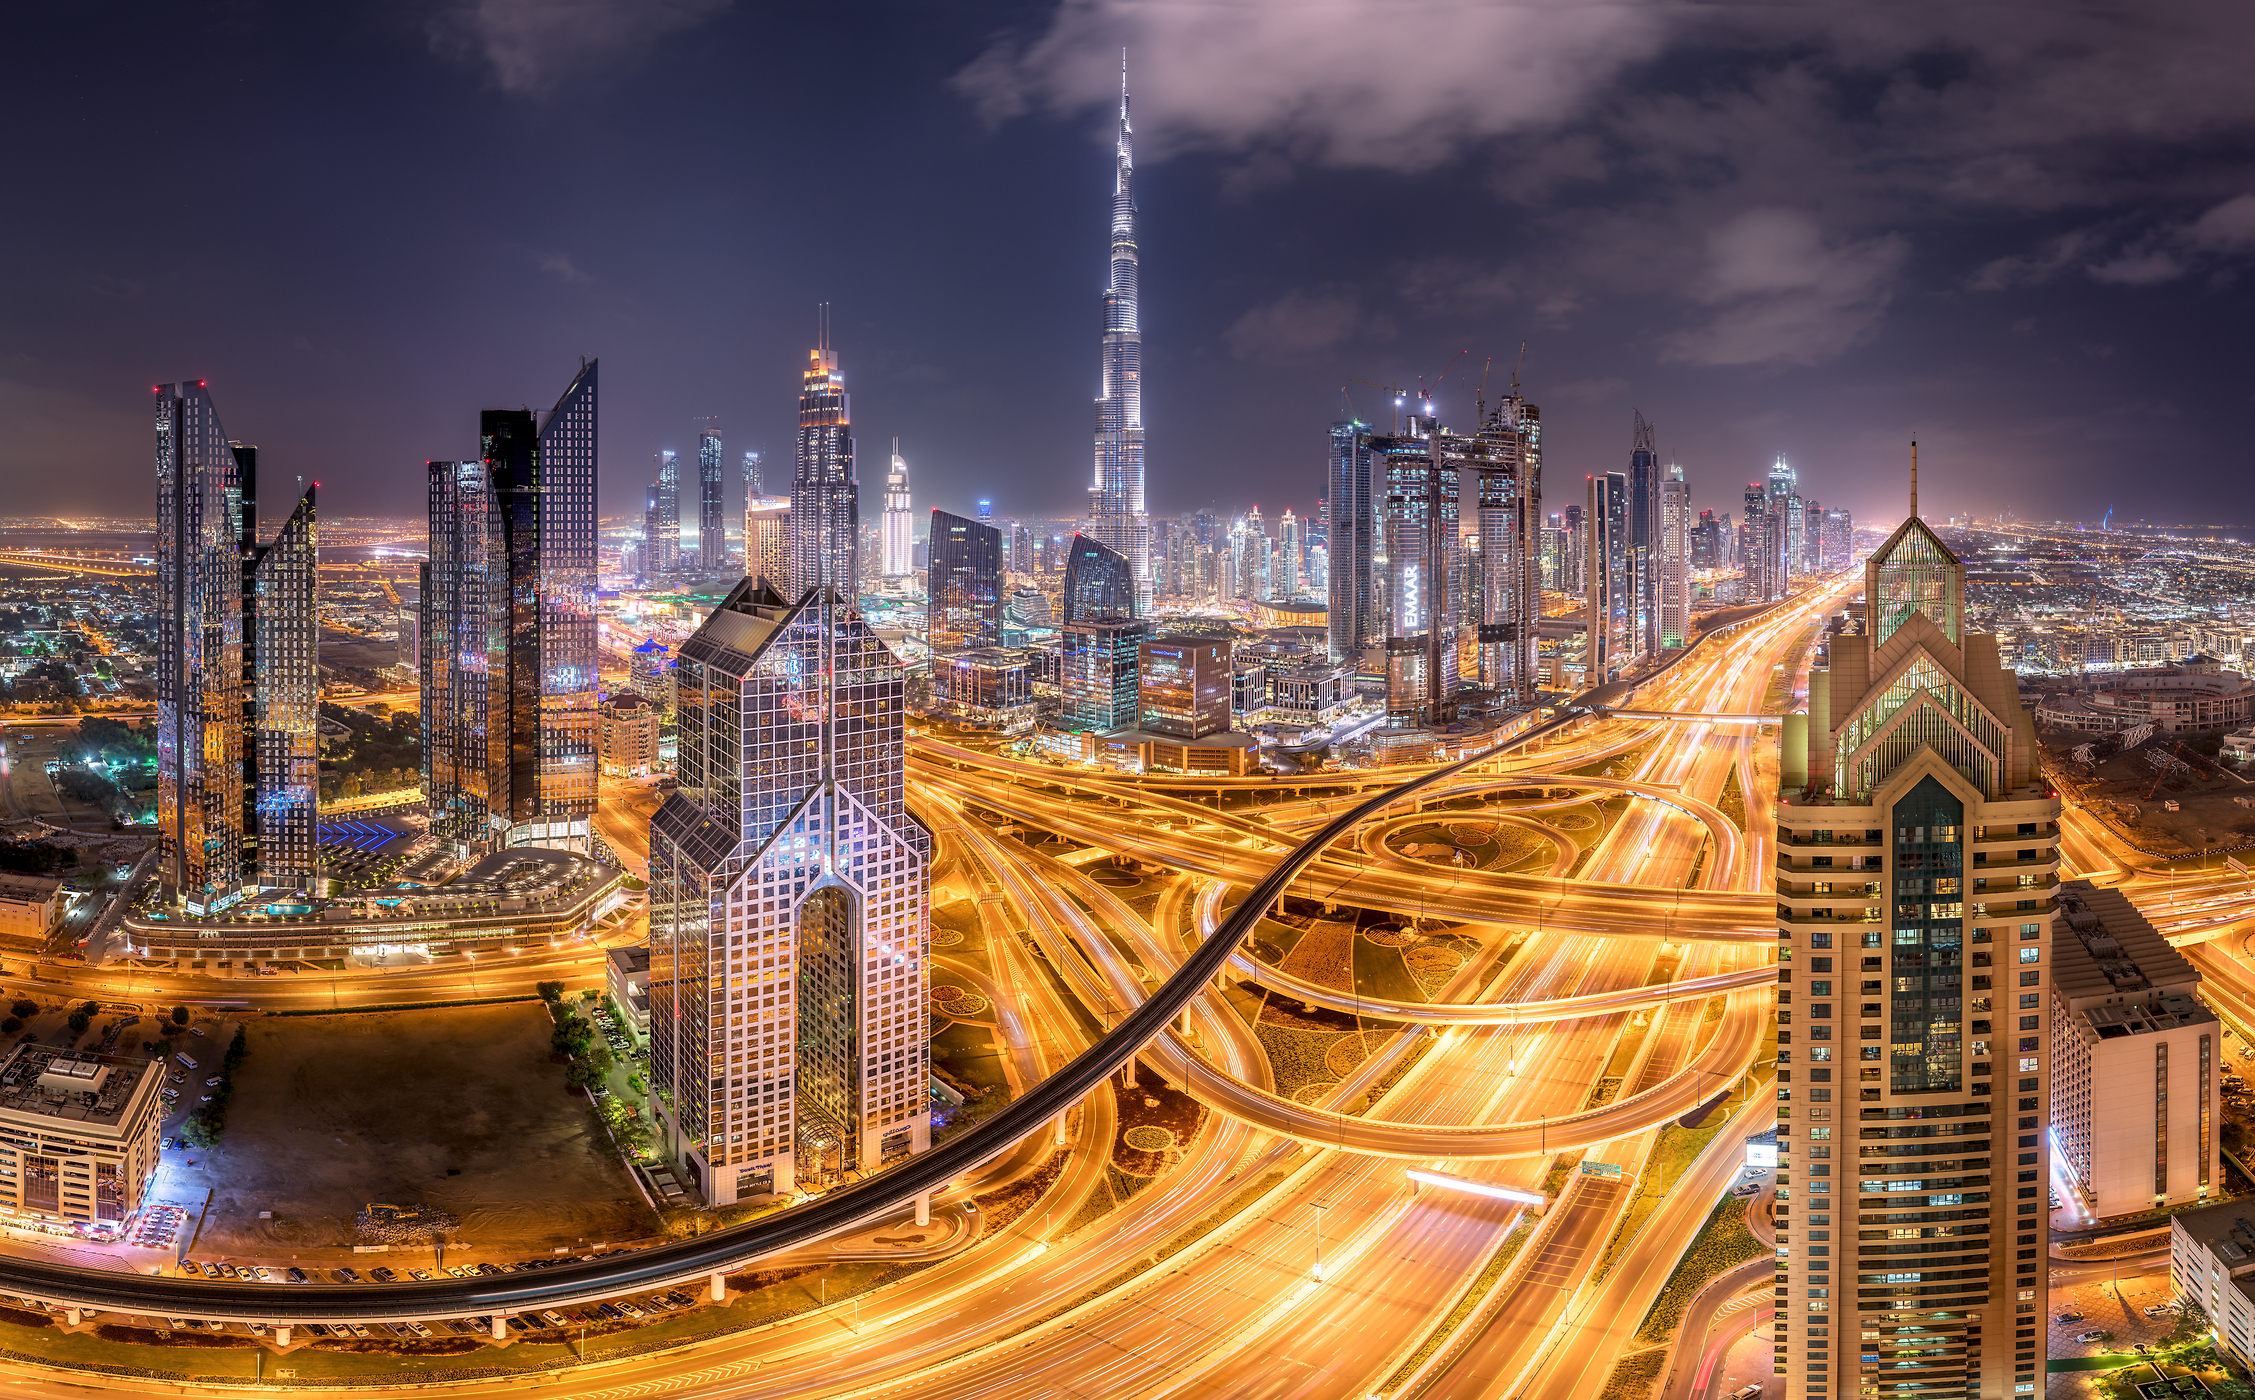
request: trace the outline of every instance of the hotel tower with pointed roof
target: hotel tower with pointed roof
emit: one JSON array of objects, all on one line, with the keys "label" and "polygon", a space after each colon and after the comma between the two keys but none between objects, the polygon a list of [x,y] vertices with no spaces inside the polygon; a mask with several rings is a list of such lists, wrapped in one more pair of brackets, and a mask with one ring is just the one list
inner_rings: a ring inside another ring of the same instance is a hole
[{"label": "hotel tower with pointed roof", "polygon": [[1863,605],[1830,640],[1829,668],[1812,671],[1807,714],[1785,717],[1775,877],[1779,927],[1777,1281],[1773,1355],[1791,1400],[1892,1396],[2034,1396],[2043,1385],[2047,1312],[2048,932],[2055,900],[2059,802],[2038,773],[2033,726],[1991,636],[1965,630],[1965,566],[1917,514],[1915,444],[1910,517],[1868,561]]}]

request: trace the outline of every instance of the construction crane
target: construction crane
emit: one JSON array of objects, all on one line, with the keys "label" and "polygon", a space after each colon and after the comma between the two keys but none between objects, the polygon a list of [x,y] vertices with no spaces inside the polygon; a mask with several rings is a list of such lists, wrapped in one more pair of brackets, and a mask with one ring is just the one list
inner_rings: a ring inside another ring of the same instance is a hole
[{"label": "construction crane", "polygon": [[2144,804],[2153,801],[2164,779],[2180,761],[2183,743],[2181,739],[2172,746],[2169,756],[2156,765],[2155,777],[2141,800]]}]

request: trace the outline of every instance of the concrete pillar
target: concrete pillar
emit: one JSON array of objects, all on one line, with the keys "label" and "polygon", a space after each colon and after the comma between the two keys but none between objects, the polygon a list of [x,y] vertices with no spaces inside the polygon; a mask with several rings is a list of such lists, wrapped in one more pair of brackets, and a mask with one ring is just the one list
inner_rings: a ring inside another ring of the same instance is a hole
[{"label": "concrete pillar", "polygon": [[725,1275],[716,1270],[710,1277],[711,1300],[716,1303],[724,1302],[726,1294],[725,1281]]},{"label": "concrete pillar", "polygon": [[915,1224],[919,1226],[929,1226],[931,1222],[931,1193],[927,1191],[918,1195],[916,1199],[916,1205]]},{"label": "concrete pillar", "polygon": [[1060,1114],[1053,1122],[1054,1129],[1053,1140],[1053,1145],[1060,1146],[1068,1145],[1070,1138],[1066,1115]]},{"label": "concrete pillar", "polygon": [[506,1340],[507,1334],[506,1321],[504,1315],[497,1313],[491,1316],[491,1331],[493,1340],[498,1341]]},{"label": "concrete pillar", "polygon": [[289,1346],[292,1327],[290,1324],[278,1324],[274,1326],[273,1331],[277,1347],[284,1348]]},{"label": "concrete pillar", "polygon": [[74,1305],[66,1308],[67,1322],[73,1326],[79,1325],[83,1317],[82,1310]]}]

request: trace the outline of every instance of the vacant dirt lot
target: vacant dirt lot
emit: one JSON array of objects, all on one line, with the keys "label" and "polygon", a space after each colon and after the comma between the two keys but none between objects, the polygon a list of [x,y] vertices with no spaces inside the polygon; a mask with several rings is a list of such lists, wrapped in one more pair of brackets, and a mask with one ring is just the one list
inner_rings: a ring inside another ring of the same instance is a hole
[{"label": "vacant dirt lot", "polygon": [[608,1157],[584,1095],[566,1089],[563,1068],[548,1061],[549,1016],[538,1002],[512,1005],[355,1015],[252,1018],[243,1027],[249,1039],[221,1144],[208,1152],[168,1151],[159,1197],[195,1206],[211,1188],[211,1211],[192,1253],[255,1260],[343,1250],[357,1242],[353,1217],[369,1202],[435,1205],[460,1221],[451,1235],[467,1258],[542,1256],[554,1249],[641,1238],[652,1231],[647,1210],[623,1168]]}]

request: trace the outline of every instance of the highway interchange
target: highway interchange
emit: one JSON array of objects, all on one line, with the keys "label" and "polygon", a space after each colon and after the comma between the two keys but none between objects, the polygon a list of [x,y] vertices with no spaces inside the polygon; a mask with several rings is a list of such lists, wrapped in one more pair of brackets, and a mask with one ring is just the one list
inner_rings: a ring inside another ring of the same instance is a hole
[{"label": "highway interchange", "polygon": [[[1743,1159],[1742,1139],[1775,1121],[1768,1084],[1775,739],[1731,718],[1765,710],[1775,680],[1804,668],[1815,625],[1857,582],[1843,579],[1711,642],[1635,693],[1637,710],[1717,718],[1585,718],[1519,750],[1473,763],[1343,825],[1345,811],[1429,770],[1313,774],[1246,784],[1262,801],[1216,808],[1231,780],[1146,780],[1004,760],[926,737],[911,746],[911,796],[937,837],[934,872],[975,892],[1014,1084],[1032,1089],[1089,1060],[1097,1026],[1113,1046],[1143,1011],[1137,1074],[1180,1086],[1214,1111],[1171,1171],[1088,1226],[1061,1229],[1098,1190],[1115,1124],[1108,1092],[1068,1107],[1032,1093],[1001,1157],[934,1182],[943,1195],[1025,1170],[1059,1141],[1073,1148],[1040,1213],[857,1301],[681,1351],[602,1363],[534,1387],[577,1396],[1233,1396],[1592,1396]],[[1213,940],[1254,926],[1253,890],[1297,850],[1291,899],[1448,922],[1480,946],[1424,1009],[1293,978]],[[2177,942],[2233,937],[2193,952],[2243,1029],[2255,1022],[2255,980],[2236,956],[2255,890],[2230,871],[2182,877],[2143,870],[2072,812],[2063,852],[2076,871],[2121,883]],[[1537,874],[1496,875],[1402,859],[1365,833],[1407,826],[1416,806],[1449,803],[1449,820],[1527,815],[1592,795],[1627,798],[1610,830]],[[1279,1095],[1260,1042],[1222,993],[1223,978],[1400,1028],[1314,1103]],[[1732,1119],[1627,1238],[1614,1242],[1662,1126],[1738,1087]],[[1459,1326],[1444,1326],[1523,1208],[1483,1197],[1410,1187],[1412,1165],[1557,1195],[1544,1220]],[[371,1316],[446,1316],[489,1310],[428,1290],[267,1290],[270,1318],[332,1316],[314,1294],[353,1294]],[[1024,829],[1129,858],[1162,885],[1148,920],[1082,868],[1006,833]],[[108,1379],[19,1375],[13,1394],[81,1394]],[[1746,818],[1743,832],[1717,808],[1735,766]],[[522,1378],[452,1384],[454,1391],[525,1393]],[[1621,1166],[1619,1180],[1551,1170],[1579,1160]],[[1630,770],[1607,780],[1572,771],[1615,757]],[[1457,800],[1546,792],[1474,813]]]}]

